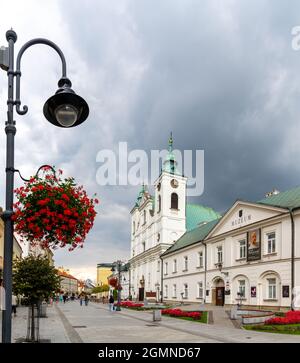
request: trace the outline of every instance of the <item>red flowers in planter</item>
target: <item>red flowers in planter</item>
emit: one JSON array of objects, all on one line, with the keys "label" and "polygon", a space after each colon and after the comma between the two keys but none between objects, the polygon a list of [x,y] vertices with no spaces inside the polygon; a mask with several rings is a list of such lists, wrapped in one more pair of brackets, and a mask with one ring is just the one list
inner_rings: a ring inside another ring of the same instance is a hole
[{"label": "red flowers in planter", "polygon": [[[13,218],[15,225],[15,229],[22,239],[28,240],[32,245],[39,244],[43,247],[50,247],[55,248],[69,246],[69,251],[73,250],[78,246],[82,247],[86,237],[93,225],[96,214],[95,204],[99,203],[97,199],[90,199],[82,186],[77,186],[73,178],[68,178],[62,179],[56,177],[51,168],[43,167],[43,177],[36,176],[32,178],[21,187],[14,191],[18,200],[14,205],[14,213]],[[61,170],[58,174],[62,174]]]},{"label": "red flowers in planter", "polygon": [[118,283],[118,279],[115,277],[111,277],[108,281],[109,285],[113,287],[116,287]]},{"label": "red flowers in planter", "polygon": [[162,309],[162,314],[167,315],[174,317],[189,317],[195,319],[193,320],[197,320],[201,319],[201,312],[189,312],[183,311],[180,309],[164,309],[163,311]]},{"label": "red flowers in planter", "polygon": [[124,301],[119,304],[123,307],[130,308],[137,308],[142,307],[145,305],[142,303],[135,303],[131,301]]},{"label": "red flowers in planter", "polygon": [[278,325],[295,324],[299,324],[300,322],[300,311],[288,311],[285,315],[284,317],[277,317],[269,319],[265,322],[265,324],[270,325]]}]

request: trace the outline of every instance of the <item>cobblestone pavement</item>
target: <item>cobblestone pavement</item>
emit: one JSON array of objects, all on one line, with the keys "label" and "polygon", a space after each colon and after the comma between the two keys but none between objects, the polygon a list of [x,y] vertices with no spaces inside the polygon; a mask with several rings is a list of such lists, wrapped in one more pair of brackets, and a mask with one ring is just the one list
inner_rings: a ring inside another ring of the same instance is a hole
[{"label": "cobblestone pavement", "polygon": [[[40,318],[40,333],[41,339],[49,339],[53,342],[92,343],[117,343],[121,342],[128,343],[132,342],[145,343],[188,343],[233,342],[268,342],[272,343],[285,342],[295,342],[300,343],[300,336],[256,332],[239,329],[230,326],[220,326],[200,323],[162,316],[162,322],[153,322],[151,312],[146,312],[123,309],[119,312],[109,312],[107,305],[91,303],[87,306],[80,306],[79,301],[74,302],[60,303],[52,307],[47,308],[47,318]],[[20,307],[16,318],[13,317],[13,341],[26,336],[26,330],[27,308]]]},{"label": "cobblestone pavement", "polygon": [[[51,343],[69,343],[70,340],[64,328],[63,323],[54,307],[49,305],[47,308],[47,318],[40,318],[40,340],[49,340],[50,338]],[[17,308],[17,316],[12,318],[12,342],[15,342],[26,337],[27,329],[28,307],[21,306]],[[2,329],[2,314],[0,314],[0,329]]]}]

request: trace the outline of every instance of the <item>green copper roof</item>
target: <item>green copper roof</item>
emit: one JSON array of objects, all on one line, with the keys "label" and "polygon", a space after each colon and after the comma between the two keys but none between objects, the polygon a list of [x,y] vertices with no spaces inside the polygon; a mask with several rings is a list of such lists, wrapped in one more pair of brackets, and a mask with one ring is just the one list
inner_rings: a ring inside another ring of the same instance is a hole
[{"label": "green copper roof", "polygon": [[186,227],[187,231],[191,230],[197,227],[200,223],[204,222],[208,222],[220,217],[220,215],[211,208],[200,205],[191,204],[187,204],[186,207]]},{"label": "green copper roof", "polygon": [[203,240],[213,228],[219,221],[219,217],[218,219],[216,219],[191,230],[186,232],[183,236],[176,241],[175,244],[170,247],[162,256],[164,256],[183,248]]},{"label": "green copper roof", "polygon": [[296,187],[296,188],[291,189],[284,192],[280,192],[280,193],[263,199],[258,202],[264,204],[283,208],[287,208],[292,209],[300,207],[300,187]]}]

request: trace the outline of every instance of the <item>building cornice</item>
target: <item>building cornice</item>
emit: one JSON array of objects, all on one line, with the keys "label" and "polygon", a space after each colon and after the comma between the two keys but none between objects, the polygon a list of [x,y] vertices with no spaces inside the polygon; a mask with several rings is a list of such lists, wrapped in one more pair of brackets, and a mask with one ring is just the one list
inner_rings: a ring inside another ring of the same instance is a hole
[{"label": "building cornice", "polygon": [[234,237],[246,232],[250,229],[254,228],[262,224],[265,224],[261,227],[265,227],[269,225],[273,224],[278,221],[276,220],[282,221],[283,218],[289,218],[289,212],[285,212],[275,216],[265,219],[252,223],[248,224],[232,230],[227,231],[219,235],[215,236],[199,241],[197,241],[193,243],[188,246],[180,248],[175,251],[169,253],[162,256],[162,259],[168,258],[175,255],[180,251],[181,252],[194,248],[197,244],[201,245],[202,244],[206,244],[219,242],[223,240],[228,236]]},{"label": "building cornice", "polygon": [[172,245],[173,244],[169,244],[161,243],[160,244],[151,248],[140,254],[133,257],[129,260],[130,265],[138,263],[141,260],[146,259],[155,255],[159,255],[162,253]]},{"label": "building cornice", "polygon": [[[223,272],[227,272],[239,268],[237,269],[244,268],[248,268],[251,266],[260,265],[264,265],[273,263],[277,263],[277,264],[281,263],[290,262],[292,258],[287,258],[283,259],[280,259],[264,261],[261,260],[249,263],[246,262],[245,264],[238,265],[227,267],[222,268],[222,272],[220,272],[218,268],[206,270],[206,274],[215,272],[218,274],[222,274]],[[168,275],[164,275],[164,281],[169,280],[181,278],[183,278],[187,276],[200,275],[202,274],[205,275],[205,271],[204,269],[202,270],[189,273],[181,274]],[[295,261],[300,261],[300,258],[295,258]]]}]

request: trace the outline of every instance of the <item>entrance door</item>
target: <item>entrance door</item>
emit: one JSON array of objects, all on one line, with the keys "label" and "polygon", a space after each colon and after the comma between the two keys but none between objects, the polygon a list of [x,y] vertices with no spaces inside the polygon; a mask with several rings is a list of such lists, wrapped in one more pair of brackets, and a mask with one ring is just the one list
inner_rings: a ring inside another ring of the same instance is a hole
[{"label": "entrance door", "polygon": [[216,305],[219,306],[223,306],[224,304],[224,299],[225,293],[224,295],[225,288],[223,287],[216,287]]},{"label": "entrance door", "polygon": [[139,288],[139,301],[144,301],[144,288]]}]

